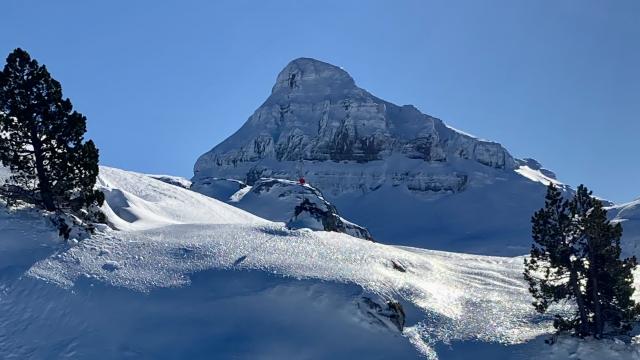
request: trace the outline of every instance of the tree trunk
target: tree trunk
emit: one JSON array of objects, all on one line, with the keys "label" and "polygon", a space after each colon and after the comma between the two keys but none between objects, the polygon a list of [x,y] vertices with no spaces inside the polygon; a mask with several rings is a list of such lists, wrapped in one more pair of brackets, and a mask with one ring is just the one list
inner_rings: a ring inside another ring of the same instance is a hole
[{"label": "tree trunk", "polygon": [[597,272],[599,265],[597,261],[596,262],[595,246],[592,246],[592,240],[588,242],[589,260],[589,273],[591,284],[591,295],[594,306],[594,317],[595,331],[594,336],[601,339],[604,329],[604,321],[602,312],[602,308],[601,297],[599,293],[599,285],[598,281]]},{"label": "tree trunk", "polygon": [[575,297],[578,308],[579,315],[580,319],[580,323],[578,331],[580,336],[588,335],[589,331],[588,322],[587,311],[584,301],[578,280],[577,272],[572,264],[570,271],[570,276],[569,281]]},{"label": "tree trunk", "polygon": [[602,308],[600,299],[598,286],[598,282],[593,273],[591,274],[593,283],[592,290],[592,294],[594,305],[594,314],[595,332],[594,337],[601,338],[604,330],[604,326],[602,314]]},{"label": "tree trunk", "polygon": [[44,207],[48,211],[55,211],[56,207],[53,199],[53,195],[51,189],[50,181],[45,171],[42,144],[38,136],[37,129],[34,121],[34,124],[31,129],[31,139],[35,160],[36,170],[41,199]]}]

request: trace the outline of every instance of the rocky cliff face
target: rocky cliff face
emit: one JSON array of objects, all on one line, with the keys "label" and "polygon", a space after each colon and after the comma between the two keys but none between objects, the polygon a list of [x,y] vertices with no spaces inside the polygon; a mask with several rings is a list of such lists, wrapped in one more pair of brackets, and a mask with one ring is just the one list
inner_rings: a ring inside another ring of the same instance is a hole
[{"label": "rocky cliff face", "polygon": [[[270,96],[235,134],[199,158],[194,168],[196,182],[212,177],[236,178],[250,184],[261,177],[275,176],[293,179],[303,174],[310,176],[313,182],[326,176],[334,179],[320,182],[324,191],[344,191],[345,187],[334,170],[345,166],[335,165],[325,171],[316,171],[315,167],[306,163],[323,161],[350,163],[355,169],[349,172],[349,178],[358,177],[358,189],[389,180],[416,191],[451,192],[461,191],[469,180],[468,174],[451,171],[431,175],[430,166],[437,167],[457,161],[468,161],[496,169],[512,169],[517,165],[510,154],[499,144],[478,139],[449,128],[440,120],[424,114],[411,105],[398,106],[380,99],[355,85],[354,81],[343,69],[314,59],[300,58],[289,63],[278,76]],[[358,164],[382,162],[395,155],[419,161],[414,163],[425,165],[413,172],[378,170],[364,175]]]}]

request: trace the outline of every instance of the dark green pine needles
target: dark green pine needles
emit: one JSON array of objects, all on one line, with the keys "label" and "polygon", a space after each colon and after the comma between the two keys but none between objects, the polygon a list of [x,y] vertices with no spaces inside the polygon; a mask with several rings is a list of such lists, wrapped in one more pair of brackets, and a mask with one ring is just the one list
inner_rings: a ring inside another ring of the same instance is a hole
[{"label": "dark green pine needles", "polygon": [[637,266],[635,257],[620,259],[621,250],[620,243],[622,228],[620,224],[612,224],[607,218],[607,213],[601,201],[593,197],[591,192],[583,185],[579,186],[574,197],[569,200],[563,199],[561,192],[551,184],[548,188],[544,207],[534,214],[532,221],[532,234],[534,242],[529,259],[525,260],[525,268],[524,275],[529,284],[529,289],[535,300],[533,304],[540,313],[546,312],[551,304],[564,301],[574,304],[575,311],[569,315],[556,315],[554,325],[558,331],[569,331],[578,336],[592,336],[599,338],[608,334],[620,334],[627,333],[640,313],[640,308],[631,298],[634,291],[632,270]]},{"label": "dark green pine needles", "polygon": [[11,201],[19,200],[38,205],[49,211],[70,209],[76,211],[94,204],[100,205],[104,199],[104,195],[94,189],[98,171],[98,150],[91,140],[84,142],[83,138],[86,131],[86,117],[75,111],[69,99],[64,99],[60,83],[51,77],[45,66],[41,65],[22,49],[16,49],[8,56],[6,65],[0,75],[0,162],[11,170],[12,178],[3,185],[2,192],[5,198]]}]

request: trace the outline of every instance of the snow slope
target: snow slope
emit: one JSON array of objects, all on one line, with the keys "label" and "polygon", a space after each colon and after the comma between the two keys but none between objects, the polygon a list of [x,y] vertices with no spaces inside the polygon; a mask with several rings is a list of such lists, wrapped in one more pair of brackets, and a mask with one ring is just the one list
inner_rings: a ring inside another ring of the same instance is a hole
[{"label": "snow slope", "polygon": [[107,167],[101,167],[97,185],[105,195],[106,206],[104,210],[110,222],[116,229],[125,230],[136,230],[152,228],[172,224],[195,223],[231,224],[244,223],[265,223],[265,220],[234,207],[154,178],[149,176]]},{"label": "snow slope", "polygon": [[[254,359],[307,359],[332,358],[408,359],[423,356],[432,359],[490,358],[495,359],[555,359],[573,345],[559,347],[550,352],[541,341],[550,328],[549,319],[534,313],[522,277],[522,257],[506,258],[451,253],[378,244],[337,233],[287,230],[282,223],[269,222],[213,199],[140,174],[102,167],[99,186],[112,195],[104,208],[110,221],[122,230],[105,230],[73,247],[57,243],[37,218],[26,213],[0,213],[0,235],[11,229],[13,235],[0,243],[15,245],[0,267],[0,358],[14,359],[33,358],[106,359],[110,358],[157,359],[189,358]],[[383,315],[363,306],[363,296],[383,305],[386,300],[399,300],[407,317],[403,333],[385,324]],[[638,346],[614,346],[601,353],[619,355],[621,359],[637,359]]]},{"label": "snow slope", "polygon": [[623,256],[628,256],[635,255],[636,257],[640,257],[640,199],[635,200],[627,203],[617,205],[607,208],[609,214],[613,221],[621,223],[623,230],[623,237],[621,243],[623,250]]}]

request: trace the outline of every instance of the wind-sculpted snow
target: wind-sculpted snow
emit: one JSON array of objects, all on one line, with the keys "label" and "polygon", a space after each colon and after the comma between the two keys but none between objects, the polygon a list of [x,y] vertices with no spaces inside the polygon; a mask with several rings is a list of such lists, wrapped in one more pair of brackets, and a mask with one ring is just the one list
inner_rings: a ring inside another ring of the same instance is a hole
[{"label": "wind-sculpted snow", "polygon": [[112,225],[118,229],[125,230],[134,230],[150,228],[171,224],[190,223],[265,223],[263,219],[231,206],[202,195],[145,175],[101,166],[97,186],[105,195],[106,200],[103,209]]}]

